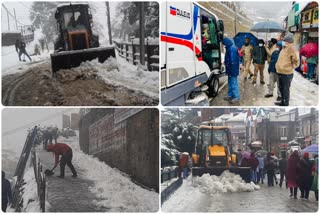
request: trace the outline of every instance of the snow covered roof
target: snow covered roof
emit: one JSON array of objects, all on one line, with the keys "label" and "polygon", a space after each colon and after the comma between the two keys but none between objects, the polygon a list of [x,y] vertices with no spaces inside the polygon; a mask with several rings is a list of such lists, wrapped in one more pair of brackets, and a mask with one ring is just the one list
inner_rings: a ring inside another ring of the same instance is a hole
[{"label": "snow covered roof", "polygon": [[230,114],[224,114],[218,117],[219,119],[223,120],[227,120],[233,117],[234,116],[233,113],[228,113]]},{"label": "snow covered roof", "polygon": [[88,5],[88,3],[74,2],[71,2],[67,3],[62,3],[57,5],[57,8],[64,7],[64,6],[77,5]]},{"label": "snow covered roof", "polygon": [[227,120],[227,122],[243,122],[247,119],[246,118],[247,113],[239,113],[239,114]]}]

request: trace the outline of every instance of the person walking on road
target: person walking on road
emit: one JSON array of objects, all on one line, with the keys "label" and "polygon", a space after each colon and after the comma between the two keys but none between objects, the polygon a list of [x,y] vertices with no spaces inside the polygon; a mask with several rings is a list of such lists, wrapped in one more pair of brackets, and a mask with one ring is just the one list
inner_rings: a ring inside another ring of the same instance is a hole
[{"label": "person walking on road", "polygon": [[[279,87],[279,84],[278,75],[276,71],[276,63],[277,63],[280,51],[280,46],[281,42],[277,43],[275,43],[271,49],[266,48],[268,55],[270,54],[270,60],[268,69],[269,77],[269,81],[268,92],[265,96],[265,98],[273,97],[273,93],[275,85],[276,83],[277,85],[277,101],[281,101],[281,95]],[[278,40],[275,39],[271,41],[273,42],[272,43]]]},{"label": "person walking on road", "polygon": [[265,163],[265,168],[267,172],[267,176],[268,186],[271,187],[269,186],[274,186],[274,180],[275,166],[274,159],[272,157],[272,153],[269,152],[267,155]]},{"label": "person walking on road", "polygon": [[265,44],[263,40],[259,38],[258,42],[258,46],[255,46],[253,49],[252,56],[253,54],[254,73],[253,84],[257,83],[256,82],[258,73],[260,73],[260,82],[261,84],[265,84],[264,79],[264,74],[265,62],[267,59],[267,54],[266,49],[264,45]]},{"label": "person walking on road", "polygon": [[280,177],[280,181],[279,185],[281,189],[282,188],[282,184],[285,178],[286,180],[286,188],[287,186],[287,174],[286,176],[287,170],[287,160],[285,156],[286,155],[282,153],[281,160],[280,158],[279,165]]},{"label": "person walking on road", "polygon": [[[20,42],[19,49],[19,59],[21,62],[21,55],[23,54],[28,57],[31,62],[32,60],[30,56],[29,56],[26,50],[26,44],[25,42],[21,40]],[[25,61],[25,59],[22,60]]]},{"label": "person walking on road", "polygon": [[260,153],[257,154],[259,163],[258,167],[257,182],[258,183],[264,184],[264,168],[265,166],[264,159]]},{"label": "person walking on road", "polygon": [[312,173],[312,163],[309,159],[309,153],[307,152],[305,152],[303,156],[304,157],[300,159],[297,165],[298,175],[298,185],[300,189],[301,193],[301,194],[300,198],[308,200],[309,196],[309,194],[312,184],[313,180]]},{"label": "person walking on road", "polygon": [[312,168],[313,180],[312,186],[311,189],[315,192],[315,196],[317,202],[318,200],[319,195],[318,190],[318,167],[319,169],[318,162],[318,155],[315,155],[314,159],[314,163]]},{"label": "person walking on road", "polygon": [[179,160],[179,177],[178,175],[179,179],[181,176],[181,172],[182,174],[183,179],[186,179],[188,176],[188,170],[189,154],[186,152],[184,152],[180,155]]},{"label": "person walking on road", "polygon": [[11,183],[10,185],[9,179],[8,181],[5,177],[5,173],[6,172],[2,171],[2,211],[5,212],[6,212],[8,204],[12,202]]},{"label": "person walking on road", "polygon": [[284,37],[282,49],[279,55],[278,62],[277,60],[276,67],[276,72],[278,73],[279,81],[279,85],[281,96],[281,101],[275,103],[275,105],[284,106],[289,106],[290,96],[290,90],[291,82],[293,78],[294,69],[299,66],[300,62],[299,56],[299,52],[296,49],[293,44],[293,35],[290,33]]},{"label": "person walking on road", "polygon": [[259,166],[259,162],[257,158],[255,156],[254,152],[252,152],[249,160],[249,164],[251,168],[250,170],[251,176],[251,181],[255,183],[257,183],[257,167]]},{"label": "person walking on road", "polygon": [[[77,173],[72,163],[72,159],[73,155],[72,149],[67,145],[63,143],[58,143],[54,144],[51,144],[47,146],[47,151],[49,152],[53,152],[55,156],[55,163],[53,168],[51,171],[56,168],[60,161],[60,176],[57,177],[61,178],[64,178],[65,172],[65,165],[68,165],[73,174],[72,177],[77,177]],[[59,162],[59,156],[62,156],[60,160]]]},{"label": "person walking on road", "polygon": [[287,173],[288,187],[290,190],[290,197],[294,196],[294,199],[297,199],[297,189],[298,185],[297,180],[297,167],[299,160],[299,156],[297,151],[294,151],[290,156],[288,160],[287,167]]},{"label": "person walking on road", "polygon": [[253,47],[250,43],[251,39],[250,38],[246,38],[245,40],[245,44],[246,45],[242,46],[241,51],[243,55],[244,63],[244,80],[247,80],[248,78],[248,73],[249,75],[249,80],[253,75],[253,74],[251,70],[250,71],[250,67],[252,60],[252,55]]},{"label": "person walking on road", "polygon": [[314,73],[316,66],[318,62],[318,56],[315,56],[307,58],[306,63],[307,61],[307,69],[308,67],[307,75],[307,79],[312,80],[314,79]]},{"label": "person walking on road", "polygon": [[232,39],[225,37],[227,38],[224,38],[222,43],[225,47],[226,48],[225,59],[226,74],[228,75],[228,93],[224,100],[229,101],[230,104],[240,103],[240,97],[238,79],[237,80],[239,73],[239,63],[240,61],[238,51]]}]

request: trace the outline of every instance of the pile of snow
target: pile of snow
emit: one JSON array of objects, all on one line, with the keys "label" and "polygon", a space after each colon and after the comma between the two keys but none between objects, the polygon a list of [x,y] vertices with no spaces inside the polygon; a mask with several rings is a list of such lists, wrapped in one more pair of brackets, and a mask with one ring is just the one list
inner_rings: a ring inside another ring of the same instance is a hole
[{"label": "pile of snow", "polygon": [[[37,185],[34,173],[34,171],[33,167],[29,167],[26,171],[24,175],[24,179],[25,185],[22,187],[24,188],[23,193],[23,206],[22,211],[25,212],[41,212],[40,206],[40,202],[37,193]],[[46,201],[46,209],[49,209],[50,205],[48,201]]]},{"label": "pile of snow", "polygon": [[152,72],[143,70],[140,66],[136,66],[129,63],[125,60],[118,56],[117,59],[110,57],[103,63],[99,63],[97,59],[95,60],[83,62],[79,67],[71,69],[74,71],[85,71],[83,70],[97,72],[97,75],[103,79],[106,83],[114,85],[119,85],[135,91],[139,91],[151,97],[159,97],[159,72]]},{"label": "pile of snow", "polygon": [[71,146],[74,152],[73,159],[76,165],[85,171],[84,178],[94,181],[94,185],[91,190],[101,201],[95,201],[96,205],[110,208],[110,212],[124,211],[129,212],[156,212],[159,208],[159,194],[154,191],[145,189],[138,185],[132,182],[128,176],[117,169],[111,167],[92,156],[82,152],[79,147],[79,140],[76,136],[68,139],[63,138],[63,141]]},{"label": "pile of snow", "polygon": [[228,197],[227,195],[223,196],[220,194],[234,194],[238,192],[243,192],[254,191],[260,189],[260,186],[256,185],[252,183],[245,183],[239,176],[226,171],[220,176],[210,176],[209,174],[205,174],[201,177],[194,177],[190,176],[185,180],[183,180],[183,185],[173,193],[168,200],[164,202],[162,206],[162,210],[166,212],[185,212],[186,210],[190,212],[199,212],[199,210],[203,210],[203,206],[206,202],[211,203],[213,201],[217,202],[220,197]]},{"label": "pile of snow", "polygon": [[240,176],[235,174],[228,171],[224,171],[220,176],[205,174],[203,176],[199,177],[195,177],[193,181],[193,186],[199,188],[202,193],[210,194],[210,195],[218,193],[237,192],[250,192],[261,189],[259,185],[255,185],[253,182],[249,183],[245,183]]}]

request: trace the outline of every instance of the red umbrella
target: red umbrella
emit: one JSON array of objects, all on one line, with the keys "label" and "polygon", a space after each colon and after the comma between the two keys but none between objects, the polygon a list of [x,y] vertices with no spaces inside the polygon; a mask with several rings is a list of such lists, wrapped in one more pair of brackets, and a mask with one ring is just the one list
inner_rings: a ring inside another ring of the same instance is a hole
[{"label": "red umbrella", "polygon": [[308,43],[306,44],[300,49],[300,53],[301,55],[306,57],[309,58],[315,56],[319,55],[318,54],[319,48],[318,49],[318,44],[316,43]]}]

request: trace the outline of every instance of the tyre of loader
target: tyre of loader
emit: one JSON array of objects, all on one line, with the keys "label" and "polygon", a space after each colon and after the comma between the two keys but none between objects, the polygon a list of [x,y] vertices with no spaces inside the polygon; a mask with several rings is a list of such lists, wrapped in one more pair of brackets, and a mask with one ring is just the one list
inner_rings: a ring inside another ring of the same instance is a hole
[{"label": "tyre of loader", "polygon": [[102,48],[93,48],[80,50],[70,51],[64,51],[51,54],[51,64],[53,75],[54,76],[57,71],[61,69],[69,69],[71,68],[80,66],[81,63],[86,61],[90,61],[98,58],[98,62],[102,63],[110,57],[116,57],[115,52],[115,48],[113,47],[104,47]]}]

